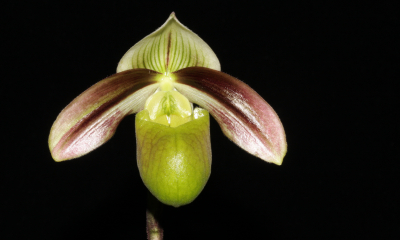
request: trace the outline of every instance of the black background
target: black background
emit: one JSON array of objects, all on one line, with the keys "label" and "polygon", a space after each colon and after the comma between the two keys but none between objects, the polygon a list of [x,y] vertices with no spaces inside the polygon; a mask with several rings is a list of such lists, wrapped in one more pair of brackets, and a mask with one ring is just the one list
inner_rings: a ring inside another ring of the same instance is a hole
[{"label": "black background", "polygon": [[80,159],[59,163],[53,161],[48,149],[47,140],[51,125],[59,113],[73,98],[98,81],[114,73],[119,60],[130,47],[163,24],[171,12],[175,11],[177,18],[209,44],[219,58],[223,71],[244,81],[257,91],[277,112],[286,130],[288,151],[282,166],[268,164],[238,148],[224,136],[215,120],[210,121],[213,153],[212,174],[204,190],[192,204],[178,208],[164,207],[165,239],[350,239],[399,237],[399,148],[398,88],[399,74],[399,26],[398,5],[386,3],[373,4],[361,3],[357,5],[328,2],[321,4],[302,2],[288,4],[272,2],[254,5],[248,3],[214,2],[210,5],[199,2],[178,4],[137,1],[97,3],[79,2],[24,3],[16,1],[2,7],[2,77],[1,81],[2,137],[0,224],[0,239],[145,239],[146,188],[139,177],[135,157],[134,115],[123,120],[113,138],[103,146]]}]

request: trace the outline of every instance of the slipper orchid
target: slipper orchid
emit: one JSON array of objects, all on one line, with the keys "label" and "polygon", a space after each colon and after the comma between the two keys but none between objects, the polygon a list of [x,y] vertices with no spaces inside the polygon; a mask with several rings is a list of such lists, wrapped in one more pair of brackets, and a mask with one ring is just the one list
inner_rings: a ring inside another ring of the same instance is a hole
[{"label": "slipper orchid", "polygon": [[[286,139],[282,124],[275,112],[262,97],[242,81],[220,71],[220,63],[213,51],[201,38],[179,22],[173,12],[163,26],[134,45],[121,59],[117,68],[117,73],[95,84],[76,98],[61,112],[52,126],[49,138],[49,147],[53,158],[56,162],[77,158],[97,148],[111,138],[122,119],[127,115],[137,113],[135,122],[136,126],[137,162],[142,180],[151,193],[163,203],[177,207],[191,202],[199,195],[208,180],[211,170],[211,153],[209,123],[209,112],[216,119],[225,135],[245,151],[266,161],[280,165],[286,153]],[[201,107],[194,108],[193,103]]]}]

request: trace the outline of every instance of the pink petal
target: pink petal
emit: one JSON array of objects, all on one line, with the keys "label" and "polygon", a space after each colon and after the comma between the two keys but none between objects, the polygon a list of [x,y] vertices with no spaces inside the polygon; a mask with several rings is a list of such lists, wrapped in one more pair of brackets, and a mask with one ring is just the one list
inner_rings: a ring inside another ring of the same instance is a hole
[{"label": "pink petal", "polygon": [[175,81],[174,86],[177,90],[188,98],[191,102],[195,103],[209,111],[219,124],[222,130],[227,137],[243,149],[252,154],[266,161],[281,165],[287,150],[285,133],[281,122],[278,116],[269,104],[249,86],[241,81],[225,73],[211,69],[200,67],[189,67],[173,73]]},{"label": "pink petal", "polygon": [[95,149],[104,143],[112,137],[119,123],[126,115],[138,112],[143,109],[146,100],[150,95],[154,93],[158,86],[157,82],[155,78],[159,74],[153,71],[145,69],[134,69],[115,74],[97,83],[88,89],[76,98],[61,112],[52,126],[49,138],[49,144],[50,150],[55,161],[61,161],[79,157]]}]

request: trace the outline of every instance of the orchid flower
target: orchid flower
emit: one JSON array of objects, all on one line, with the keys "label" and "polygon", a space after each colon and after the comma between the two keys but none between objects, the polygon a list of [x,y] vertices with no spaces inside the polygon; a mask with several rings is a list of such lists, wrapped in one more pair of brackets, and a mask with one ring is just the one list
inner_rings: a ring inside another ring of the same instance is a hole
[{"label": "orchid flower", "polygon": [[220,71],[220,63],[213,51],[201,38],[179,22],[173,12],[164,24],[157,30],[140,41],[127,51],[118,64],[117,73],[106,78],[89,88],[76,98],[61,112],[52,126],[49,138],[49,146],[53,159],[57,162],[81,157],[95,149],[111,138],[122,119],[127,115],[137,113],[135,123],[136,128],[137,162],[141,178],[148,189],[159,201],[176,207],[190,203],[200,194],[210,176],[211,168],[211,152],[209,122],[209,113],[215,118],[224,133],[230,140],[249,153],[265,161],[280,165],[286,153],[287,146],[283,126],[276,113],[265,100],[245,83],[227,74]]}]

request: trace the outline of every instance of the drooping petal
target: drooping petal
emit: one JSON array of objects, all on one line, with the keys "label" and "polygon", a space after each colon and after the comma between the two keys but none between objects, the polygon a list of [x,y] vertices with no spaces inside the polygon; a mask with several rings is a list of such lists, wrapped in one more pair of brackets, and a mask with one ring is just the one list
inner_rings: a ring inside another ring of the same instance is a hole
[{"label": "drooping petal", "polygon": [[281,165],[287,149],[285,133],[281,121],[275,112],[265,100],[246,84],[239,80],[227,74],[207,68],[197,67],[192,67],[183,69],[173,73],[174,83],[175,88],[192,102],[197,104],[209,111],[214,118],[216,119],[225,135],[236,144],[248,152],[266,161]]},{"label": "drooping petal", "polygon": [[188,67],[197,66],[205,67],[217,70],[220,70],[220,64],[218,59],[212,50],[201,38],[179,22],[174,13],[172,13],[164,24],[160,28],[137,43],[127,51],[120,61],[117,68],[117,73],[129,69],[144,68],[154,70],[161,73],[172,72]]},{"label": "drooping petal", "polygon": [[178,207],[192,202],[200,193],[204,187],[211,173],[211,152],[209,122],[209,115],[207,111],[203,109],[198,108],[194,110],[194,119],[177,127],[171,127],[151,121],[148,111],[144,110],[140,112],[136,115],[136,127],[137,161],[139,170],[142,180],[151,193],[160,201],[166,204]]},{"label": "drooping petal", "polygon": [[150,70],[142,69],[136,69],[115,74],[97,83],[88,89],[76,98],[65,108],[61,112],[52,126],[49,138],[49,148],[55,161],[61,161],[79,157],[89,152],[98,147],[111,138],[120,122],[126,115],[138,112],[143,109],[146,100],[158,88],[157,78],[160,74]]}]

